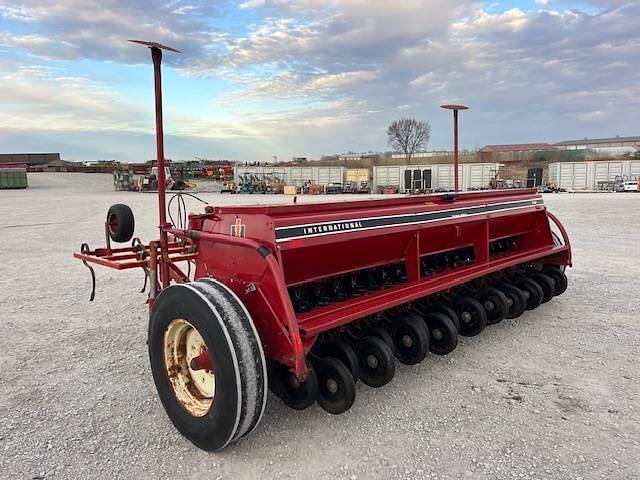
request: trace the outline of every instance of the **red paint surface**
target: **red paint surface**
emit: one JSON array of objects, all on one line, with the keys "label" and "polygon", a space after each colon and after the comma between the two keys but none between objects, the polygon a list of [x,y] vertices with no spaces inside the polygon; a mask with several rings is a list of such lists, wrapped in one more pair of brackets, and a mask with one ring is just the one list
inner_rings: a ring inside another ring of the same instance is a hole
[{"label": "red paint surface", "polygon": [[[509,211],[492,212],[422,223],[339,233],[277,242],[275,228],[326,222],[445,211],[453,209],[484,206],[499,203],[534,200],[542,198],[534,189],[460,193],[452,201],[447,201],[442,194],[374,200],[315,204],[296,204],[269,206],[207,207],[207,213],[190,216],[190,230],[163,228],[164,233],[188,239],[196,245],[196,254],[189,253],[187,248],[174,243],[166,251],[173,251],[170,270],[173,281],[184,281],[175,261],[195,258],[196,269],[194,278],[214,277],[234,291],[250,312],[263,343],[267,357],[288,365],[299,378],[304,378],[307,372],[306,357],[318,334],[345,324],[436,292],[440,292],[493,272],[528,262],[571,264],[571,254],[566,231],[543,205],[534,205]],[[403,262],[409,276],[409,282],[299,314],[295,313],[287,290],[291,286],[375,266]],[[474,247],[475,263],[425,277],[420,277],[420,257],[462,247]],[[131,249],[117,249],[100,256],[93,252],[74,256],[119,269],[138,267],[144,262],[132,257]],[[518,239],[513,249],[495,258],[489,255],[489,242],[506,237]],[[549,220],[557,224],[566,244],[554,245]],[[245,237],[231,236],[231,226],[244,225]]]}]

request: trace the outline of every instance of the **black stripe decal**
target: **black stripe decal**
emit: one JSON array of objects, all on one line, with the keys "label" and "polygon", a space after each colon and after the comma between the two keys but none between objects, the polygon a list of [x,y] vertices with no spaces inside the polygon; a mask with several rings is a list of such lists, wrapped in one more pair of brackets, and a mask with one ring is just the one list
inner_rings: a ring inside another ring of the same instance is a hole
[{"label": "black stripe decal", "polygon": [[497,211],[534,206],[544,203],[541,199],[516,202],[487,205],[449,210],[384,217],[364,218],[286,227],[276,228],[276,240],[283,241],[298,238],[370,229],[433,221]]}]

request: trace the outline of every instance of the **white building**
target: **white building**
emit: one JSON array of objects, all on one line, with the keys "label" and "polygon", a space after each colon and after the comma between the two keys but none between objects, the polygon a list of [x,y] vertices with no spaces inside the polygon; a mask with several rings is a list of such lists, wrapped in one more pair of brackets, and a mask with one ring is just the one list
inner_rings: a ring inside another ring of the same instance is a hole
[{"label": "white building", "polygon": [[[385,187],[396,187],[401,193],[410,190],[452,190],[454,186],[454,166],[450,164],[412,165],[390,166],[373,166],[373,193]],[[499,163],[465,163],[459,165],[458,175],[460,188],[464,191],[472,189],[484,189],[489,188],[490,180],[494,178],[499,169]]]},{"label": "white building", "polygon": [[[416,152],[411,155],[411,159],[420,158],[442,157],[445,156],[453,156],[453,151],[427,151],[425,152]],[[406,154],[399,152],[395,152],[391,154],[391,158],[406,158]],[[460,152],[460,154],[464,154],[464,152]]]},{"label": "white building", "polygon": [[338,155],[338,159],[342,161],[348,161],[368,159],[376,159],[384,155],[383,153],[375,152],[371,152],[355,153],[352,152]]},{"label": "white building", "polygon": [[618,154],[623,154],[640,150],[640,136],[626,137],[617,136],[609,138],[590,139],[586,138],[578,140],[573,140],[563,141],[553,145],[560,150],[593,150],[600,153]]},{"label": "white building", "polygon": [[592,161],[551,163],[549,166],[549,180],[567,191],[596,190],[599,182],[610,182],[621,176],[631,177],[636,176],[640,176],[640,160],[619,160],[615,161]]}]

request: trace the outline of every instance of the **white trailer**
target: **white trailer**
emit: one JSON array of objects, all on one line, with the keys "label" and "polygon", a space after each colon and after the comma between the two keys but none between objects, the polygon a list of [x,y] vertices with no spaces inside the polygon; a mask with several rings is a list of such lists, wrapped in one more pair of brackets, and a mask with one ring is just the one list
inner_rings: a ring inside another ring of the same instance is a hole
[{"label": "white trailer", "polygon": [[[373,170],[373,192],[379,191],[385,187],[396,187],[401,192],[412,190],[454,190],[454,169],[452,164],[434,164],[432,165],[375,166]],[[459,164],[459,183],[461,190],[489,188],[490,181],[498,171],[500,164],[494,163]]]},{"label": "white trailer", "polygon": [[395,166],[381,166],[377,167],[373,167],[373,192],[377,194],[378,190],[387,187],[393,187],[399,190],[401,189],[401,182],[400,173],[401,167]]},{"label": "white trailer", "polygon": [[[450,164],[444,165],[436,165],[434,166],[437,173],[433,187],[433,190],[453,190],[455,186],[454,173],[454,166]],[[465,175],[464,169],[459,166],[458,177],[459,186],[461,186]]]},{"label": "white trailer", "polygon": [[240,166],[235,168],[234,176],[236,183],[240,183],[243,176],[247,174],[262,177],[273,175],[281,179],[285,184],[300,187],[308,182],[320,185],[326,185],[330,183],[344,183],[345,167],[339,167],[316,166],[292,167],[264,166]]},{"label": "white trailer", "polygon": [[549,165],[549,181],[555,183],[557,187],[570,191],[581,191],[596,190],[599,182],[611,182],[621,176],[640,175],[640,161],[626,160],[616,160],[614,161],[594,161],[572,162],[557,162]]},{"label": "white trailer", "polygon": [[263,179],[268,179],[272,181],[287,182],[289,177],[289,173],[286,167],[251,167],[248,166],[244,167],[234,167],[234,181],[236,184],[240,184],[246,176],[248,178],[254,176]]},{"label": "white trailer", "polygon": [[289,177],[286,183],[289,185],[294,185],[300,187],[308,182],[317,183],[314,174],[314,167],[289,167],[288,169],[290,173]]},{"label": "white trailer", "polygon": [[476,189],[486,189],[489,187],[491,180],[495,177],[499,170],[499,164],[492,164],[481,163],[477,164],[464,164],[463,172],[466,172],[465,178],[465,182],[463,185],[463,190]]},{"label": "white trailer", "polygon": [[318,184],[322,185],[335,184],[344,184],[344,167],[318,167]]}]

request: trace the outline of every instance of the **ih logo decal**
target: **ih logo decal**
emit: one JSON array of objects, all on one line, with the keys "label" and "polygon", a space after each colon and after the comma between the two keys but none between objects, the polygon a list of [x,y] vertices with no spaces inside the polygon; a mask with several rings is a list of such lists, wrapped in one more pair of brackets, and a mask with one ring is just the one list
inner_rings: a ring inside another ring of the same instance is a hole
[{"label": "ih logo decal", "polygon": [[231,236],[238,237],[245,237],[246,235],[246,225],[242,224],[241,219],[236,217],[235,224],[231,226]]}]

